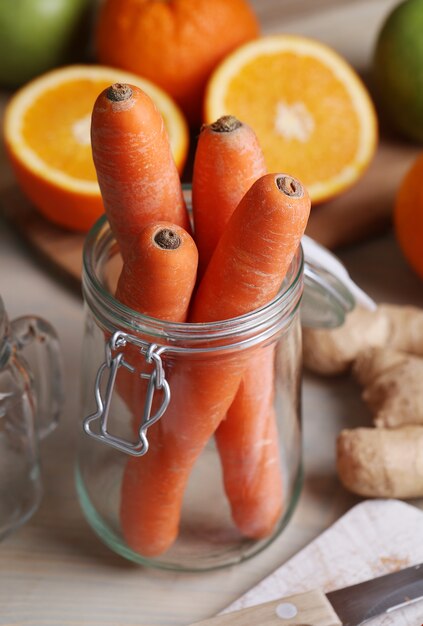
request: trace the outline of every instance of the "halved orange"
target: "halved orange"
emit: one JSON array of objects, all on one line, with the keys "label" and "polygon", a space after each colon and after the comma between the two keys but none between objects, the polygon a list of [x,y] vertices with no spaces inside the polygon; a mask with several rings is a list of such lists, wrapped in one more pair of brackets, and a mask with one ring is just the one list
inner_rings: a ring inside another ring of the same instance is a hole
[{"label": "halved orange", "polygon": [[255,130],[262,147],[269,171],[284,171],[298,177],[307,187],[313,201],[318,202],[333,197],[354,183],[366,168],[374,154],[377,142],[377,124],[375,110],[369,94],[354,69],[334,50],[319,42],[305,37],[284,34],[263,37],[242,46],[228,56],[212,74],[207,87],[205,99],[205,121],[210,124],[223,114],[231,114],[248,124]]},{"label": "halved orange", "polygon": [[4,124],[4,131],[6,147],[19,184],[26,195],[43,215],[57,224],[73,230],[86,231],[103,212],[103,207],[91,151],[90,132],[91,113],[96,98],[103,89],[116,82],[130,83],[140,87],[152,98],[162,115],[167,129],[173,155],[178,169],[182,171],[188,148],[188,131],[186,122],[178,107],[166,93],[150,82],[130,73],[103,66],[91,65],[74,65],[51,71],[32,81],[18,91],[8,103]]}]

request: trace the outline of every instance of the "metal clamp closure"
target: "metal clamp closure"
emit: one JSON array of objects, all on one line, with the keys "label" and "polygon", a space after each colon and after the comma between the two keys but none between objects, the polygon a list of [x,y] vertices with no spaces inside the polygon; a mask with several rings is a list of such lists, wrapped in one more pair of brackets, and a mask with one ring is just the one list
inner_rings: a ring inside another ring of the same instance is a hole
[{"label": "metal clamp closure", "polygon": [[[116,331],[105,346],[105,361],[101,364],[97,373],[95,384],[95,396],[97,407],[96,412],[86,417],[83,423],[84,431],[90,436],[132,456],[143,456],[147,451],[149,446],[146,434],[149,427],[160,419],[166,410],[170,401],[170,388],[166,379],[161,357],[166,348],[155,344],[149,344],[126,333]],[[108,430],[108,421],[112,397],[118,369],[124,367],[137,376],[136,368],[124,359],[124,348],[128,343],[137,346],[146,363],[154,364],[154,368],[151,373],[139,372],[139,377],[148,381],[143,411],[138,432],[138,440],[134,442],[129,441],[111,434]],[[163,396],[161,404],[155,413],[151,415],[154,396],[157,391],[161,392]],[[104,399],[101,393],[101,384],[105,370],[109,370]],[[97,423],[97,430],[92,430],[94,423]]]}]

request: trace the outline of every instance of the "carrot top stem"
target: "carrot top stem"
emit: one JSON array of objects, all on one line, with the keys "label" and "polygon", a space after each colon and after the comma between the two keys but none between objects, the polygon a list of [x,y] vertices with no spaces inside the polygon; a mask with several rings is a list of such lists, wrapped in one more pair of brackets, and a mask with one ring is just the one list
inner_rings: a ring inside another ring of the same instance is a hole
[{"label": "carrot top stem", "polygon": [[179,235],[174,231],[170,229],[161,229],[155,234],[154,239],[155,243],[162,249],[177,249],[181,244],[181,239]]},{"label": "carrot top stem", "polygon": [[231,132],[241,127],[243,123],[234,116],[230,115],[226,115],[221,117],[209,126],[210,129],[215,132]]},{"label": "carrot top stem", "polygon": [[304,196],[304,190],[302,186],[298,180],[286,175],[281,175],[277,177],[276,182],[277,186],[281,192],[290,197],[294,197],[298,198]]},{"label": "carrot top stem", "polygon": [[106,94],[107,98],[111,101],[117,102],[122,101],[129,99],[132,95],[132,91],[131,87],[127,84],[121,83],[115,83],[108,88]]}]

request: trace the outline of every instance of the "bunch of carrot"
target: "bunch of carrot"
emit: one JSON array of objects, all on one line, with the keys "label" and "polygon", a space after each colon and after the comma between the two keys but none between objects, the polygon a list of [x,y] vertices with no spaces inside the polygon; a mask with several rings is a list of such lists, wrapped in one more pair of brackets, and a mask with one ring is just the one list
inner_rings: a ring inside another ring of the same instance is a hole
[{"label": "bunch of carrot", "polygon": [[[263,155],[253,130],[229,115],[201,129],[194,164],[192,196],[195,238],[194,244],[177,171],[173,162],[163,121],[153,102],[137,87],[115,84],[98,96],[92,115],[92,150],[105,209],[124,261],[116,293],[117,298],[135,311],[166,321],[212,322],[242,315],[268,303],[277,294],[305,229],[310,209],[308,193],[298,180],[284,174],[266,174]],[[171,375],[171,402],[163,418],[149,430],[150,451],[142,458],[129,457],[122,481],[120,517],[123,535],[131,548],[147,557],[165,552],[177,538],[183,495],[192,467],[209,439],[215,435],[222,465],[224,484],[235,524],[247,537],[258,538],[270,535],[283,511],[282,479],[273,398],[273,345],[267,345],[233,358],[179,362]],[[122,376],[117,389],[133,415],[139,414],[144,392],[137,377],[127,373]]]}]

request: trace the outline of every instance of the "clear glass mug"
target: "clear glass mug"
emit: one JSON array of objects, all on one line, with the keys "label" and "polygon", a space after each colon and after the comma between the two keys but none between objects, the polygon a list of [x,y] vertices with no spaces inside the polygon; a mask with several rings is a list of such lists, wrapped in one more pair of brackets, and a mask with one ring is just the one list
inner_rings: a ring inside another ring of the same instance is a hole
[{"label": "clear glass mug", "polygon": [[[40,317],[24,316],[9,322],[1,297],[0,299],[0,540],[29,519],[39,505],[42,493],[39,457],[38,440],[48,434],[56,425],[63,402],[63,388],[62,361],[57,336],[51,325]],[[34,362],[36,367],[30,367],[29,361]]]},{"label": "clear glass mug", "polygon": [[[293,512],[301,487],[301,336],[300,313],[304,275],[309,289],[315,291],[304,317],[331,326],[338,325],[344,312],[334,298],[332,315],[317,310],[319,301],[326,312],[334,291],[333,284],[327,292],[318,267],[304,273],[303,253],[300,247],[277,298],[259,310],[231,320],[204,324],[181,324],[164,322],[142,315],[122,305],[113,296],[121,266],[120,254],[105,218],[101,218],[88,235],[84,247],[83,290],[86,312],[82,381],[82,410],[83,421],[76,470],[76,485],[83,512],[96,533],[113,550],[132,561],[161,568],[181,570],[205,570],[236,563],[259,552],[279,535]],[[242,385],[249,409],[248,421],[231,421],[235,397]],[[251,414],[255,396],[262,398],[256,413]]]}]

